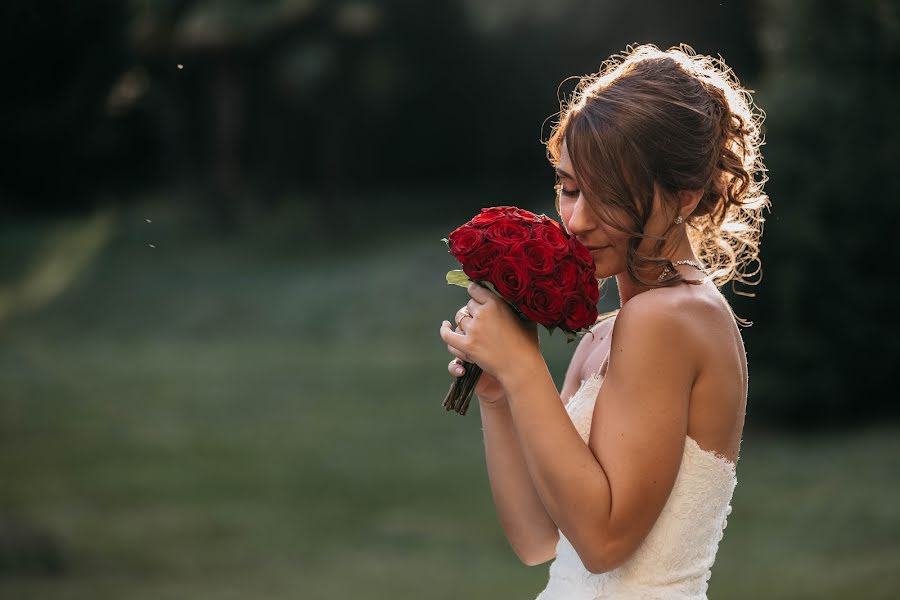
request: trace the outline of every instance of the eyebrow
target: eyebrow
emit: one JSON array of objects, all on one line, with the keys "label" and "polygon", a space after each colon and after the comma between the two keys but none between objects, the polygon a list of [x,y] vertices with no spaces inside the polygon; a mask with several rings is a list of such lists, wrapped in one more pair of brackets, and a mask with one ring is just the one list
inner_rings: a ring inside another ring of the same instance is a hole
[{"label": "eyebrow", "polygon": [[574,177],[565,171],[557,167],[555,170],[557,174],[563,177],[570,179],[574,181],[575,179]]}]

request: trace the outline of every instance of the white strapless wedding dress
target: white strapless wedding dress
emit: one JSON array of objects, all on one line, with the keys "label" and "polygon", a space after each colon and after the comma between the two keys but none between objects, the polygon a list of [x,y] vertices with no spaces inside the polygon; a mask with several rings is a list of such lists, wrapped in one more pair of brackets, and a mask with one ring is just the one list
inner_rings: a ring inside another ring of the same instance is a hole
[{"label": "white strapless wedding dress", "polygon": [[[737,482],[735,464],[720,455],[701,448],[693,438],[687,436],[679,471],[671,493],[656,523],[633,555],[623,564],[609,572],[594,574],[586,569],[573,547],[561,532],[556,550],[556,557],[549,567],[549,582],[535,600],[705,600],[711,569],[731,511],[730,502]],[[588,442],[594,405],[603,377],[597,373],[583,380],[581,387],[570,399],[566,408],[581,437]]]}]

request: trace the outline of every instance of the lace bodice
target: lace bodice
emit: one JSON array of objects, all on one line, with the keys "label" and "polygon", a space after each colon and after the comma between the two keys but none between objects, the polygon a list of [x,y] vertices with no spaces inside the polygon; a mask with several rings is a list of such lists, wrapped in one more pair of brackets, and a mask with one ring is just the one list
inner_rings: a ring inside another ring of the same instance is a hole
[{"label": "lace bodice", "polygon": [[[735,465],[723,456],[701,448],[694,439],[687,436],[681,465],[670,495],[658,519],[646,538],[631,557],[619,567],[606,573],[594,574],[586,569],[572,546],[561,531],[554,561],[550,566],[548,584],[535,600],[595,600],[604,599],[627,600],[704,600],[712,567],[731,509],[730,502],[737,482]],[[566,409],[581,437],[588,443],[594,405],[602,380],[602,375],[596,373],[583,381],[580,388],[569,400]]]}]

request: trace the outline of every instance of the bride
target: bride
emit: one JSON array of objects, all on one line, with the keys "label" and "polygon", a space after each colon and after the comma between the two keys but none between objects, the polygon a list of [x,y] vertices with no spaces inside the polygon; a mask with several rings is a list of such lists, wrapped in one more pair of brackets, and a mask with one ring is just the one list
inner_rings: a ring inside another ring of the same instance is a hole
[{"label": "bride", "polygon": [[445,320],[439,334],[455,358],[448,367],[453,376],[461,375],[462,360],[478,364],[484,370],[475,391],[479,400],[489,480],[499,520],[514,552],[527,566],[551,561],[548,584],[537,600],[642,599],[703,599],[731,508],[746,407],[748,379],[746,356],[738,324],[751,325],[736,316],[718,288],[730,281],[748,283],[744,266],[757,260],[764,208],[769,207],[760,152],[762,113],[723,61],[700,55],[684,44],[665,51],[643,44],[605,61],[598,73],[583,77],[547,141],[548,156],[558,177],[556,207],[567,231],[591,249],[599,285],[615,276],[621,307],[599,320],[577,346],[559,393],[540,351],[536,323],[521,320],[489,289],[473,284],[468,289],[471,299],[456,315],[457,329]]}]

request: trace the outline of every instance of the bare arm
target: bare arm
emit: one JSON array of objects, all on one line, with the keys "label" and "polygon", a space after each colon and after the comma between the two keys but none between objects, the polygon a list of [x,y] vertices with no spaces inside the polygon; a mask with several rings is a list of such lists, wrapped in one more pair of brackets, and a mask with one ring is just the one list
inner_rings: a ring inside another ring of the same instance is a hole
[{"label": "bare arm", "polygon": [[[555,557],[559,534],[558,528],[549,515],[534,486],[514,426],[508,400],[505,396],[499,402],[480,402],[487,469],[496,511],[502,527],[513,549],[522,562],[531,566],[541,564]],[[572,357],[566,376],[561,396],[564,404],[580,385],[581,368],[594,340],[591,335],[583,337]]]},{"label": "bare arm", "polygon": [[555,557],[555,548],[559,538],[559,533],[556,525],[549,516],[533,485],[522,451],[513,426],[512,415],[508,404],[505,400],[495,404],[481,403],[481,412],[487,469],[492,494],[499,521],[512,548],[522,562],[531,566],[543,563]]},{"label": "bare arm", "polygon": [[[675,482],[684,446],[690,388],[696,372],[695,353],[684,351],[690,340],[690,329],[679,312],[638,295],[619,313],[611,340],[611,357],[604,383],[595,402],[589,442],[586,446],[562,406],[549,400],[558,395],[543,360],[524,365],[500,381],[508,393],[513,422],[531,478],[547,512],[573,546],[589,572],[602,573],[621,565],[643,540],[658,517]],[[672,340],[670,344],[660,344],[659,339]]]}]

